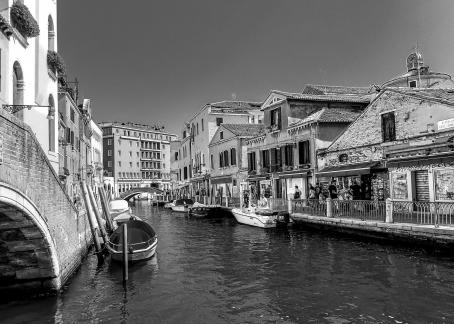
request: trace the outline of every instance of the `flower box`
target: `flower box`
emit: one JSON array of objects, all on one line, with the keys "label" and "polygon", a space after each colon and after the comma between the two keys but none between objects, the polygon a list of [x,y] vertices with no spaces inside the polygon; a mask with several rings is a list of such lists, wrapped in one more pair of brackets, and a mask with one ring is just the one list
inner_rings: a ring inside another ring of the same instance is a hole
[{"label": "flower box", "polygon": [[17,1],[12,5],[10,12],[11,20],[13,27],[17,29],[17,30],[22,36],[26,38],[30,38],[37,37],[40,33],[39,25],[29,10],[27,6]]}]

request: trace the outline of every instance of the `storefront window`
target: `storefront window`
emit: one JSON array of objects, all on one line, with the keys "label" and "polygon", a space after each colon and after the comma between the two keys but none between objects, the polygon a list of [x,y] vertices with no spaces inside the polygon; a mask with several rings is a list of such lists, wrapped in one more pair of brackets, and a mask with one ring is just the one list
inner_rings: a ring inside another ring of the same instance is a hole
[{"label": "storefront window", "polygon": [[454,200],[454,169],[441,169],[439,170],[435,170],[434,174],[435,182],[435,192],[436,200]]},{"label": "storefront window", "polygon": [[393,199],[400,199],[404,200],[408,199],[408,193],[407,174],[405,173],[392,173],[391,177],[392,179],[392,185]]}]

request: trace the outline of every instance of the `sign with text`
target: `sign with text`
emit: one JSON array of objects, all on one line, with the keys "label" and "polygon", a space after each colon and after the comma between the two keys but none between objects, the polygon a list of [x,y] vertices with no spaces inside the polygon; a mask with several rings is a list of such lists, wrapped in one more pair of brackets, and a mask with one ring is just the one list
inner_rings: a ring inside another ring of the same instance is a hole
[{"label": "sign with text", "polygon": [[454,128],[454,118],[453,118],[445,120],[439,121],[438,120],[437,127],[438,125],[438,130],[441,130],[449,128]]}]

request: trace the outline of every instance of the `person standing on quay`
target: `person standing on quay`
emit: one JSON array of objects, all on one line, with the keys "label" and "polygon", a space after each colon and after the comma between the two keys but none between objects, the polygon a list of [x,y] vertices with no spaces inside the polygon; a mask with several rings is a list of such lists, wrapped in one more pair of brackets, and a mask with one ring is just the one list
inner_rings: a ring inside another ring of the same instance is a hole
[{"label": "person standing on quay", "polygon": [[337,189],[336,184],[336,182],[337,181],[333,180],[328,188],[330,198],[333,199],[337,199],[338,197]]},{"label": "person standing on quay", "polygon": [[299,186],[295,185],[294,198],[295,199],[300,199],[301,197],[301,192],[298,187]]}]

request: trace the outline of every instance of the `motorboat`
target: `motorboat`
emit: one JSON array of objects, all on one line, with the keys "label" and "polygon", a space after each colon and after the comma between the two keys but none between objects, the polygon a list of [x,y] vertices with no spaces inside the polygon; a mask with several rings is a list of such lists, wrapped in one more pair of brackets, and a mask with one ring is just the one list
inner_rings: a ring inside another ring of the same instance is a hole
[{"label": "motorboat", "polygon": [[[147,223],[143,221],[134,219],[131,219],[123,223],[127,226],[128,261],[132,262],[135,261],[145,260],[150,258],[155,254],[158,242],[157,235],[153,228]],[[119,226],[111,235],[108,242],[107,247],[111,255],[112,260],[119,261],[123,261],[123,226]]]},{"label": "motorboat", "polygon": [[173,201],[165,203],[164,206],[164,208],[168,208],[169,210],[172,206],[176,206],[175,205],[176,200],[173,200]]},{"label": "motorboat", "polygon": [[249,208],[242,209],[238,208],[231,209],[233,214],[238,223],[264,228],[275,228],[279,217],[279,211],[275,211],[268,209],[261,209],[253,207]]},{"label": "motorboat", "polygon": [[224,214],[220,206],[214,206],[206,205],[196,202],[191,206],[193,207],[189,207],[189,215],[196,217],[203,218],[211,218],[222,217]]},{"label": "motorboat", "polygon": [[192,207],[194,203],[192,199],[179,199],[175,201],[175,205],[170,207],[172,208],[171,209],[176,212],[188,212],[190,207]]}]

